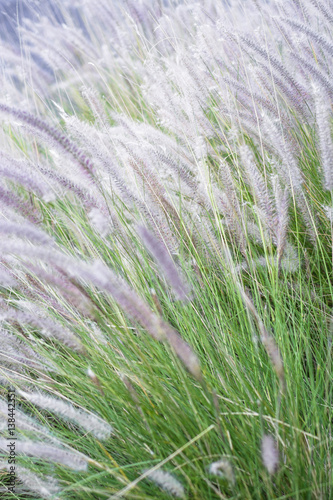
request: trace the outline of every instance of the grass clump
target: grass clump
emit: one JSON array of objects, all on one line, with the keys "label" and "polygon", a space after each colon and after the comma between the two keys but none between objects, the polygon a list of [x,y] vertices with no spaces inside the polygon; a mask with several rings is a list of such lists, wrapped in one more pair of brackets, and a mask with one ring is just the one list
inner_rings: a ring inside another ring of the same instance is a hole
[{"label": "grass clump", "polygon": [[[0,404],[1,498],[117,499],[181,498],[198,499],[327,499],[332,492],[332,187],[333,172],[332,111],[332,11],[329,2],[305,0],[256,3],[240,2],[108,2],[100,0],[79,4],[75,15],[65,1],[60,25],[49,16],[20,27],[21,56],[7,46],[1,83],[9,96],[1,98],[0,209],[0,291],[1,297]],[[15,438],[15,493],[11,487],[8,441]],[[9,403],[15,400],[15,427],[8,426]],[[14,72],[19,59],[24,71]]]}]

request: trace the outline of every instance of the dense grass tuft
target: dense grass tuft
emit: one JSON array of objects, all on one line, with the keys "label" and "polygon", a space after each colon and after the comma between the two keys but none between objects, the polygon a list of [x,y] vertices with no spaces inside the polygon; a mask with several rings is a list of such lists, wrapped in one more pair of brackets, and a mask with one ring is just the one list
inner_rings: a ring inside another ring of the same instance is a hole
[{"label": "dense grass tuft", "polygon": [[[61,25],[49,14],[38,22],[25,21],[19,29],[20,51],[10,45],[3,46],[0,151],[0,466],[1,498],[110,500],[120,498],[147,499],[330,499],[332,494],[332,357],[333,323],[332,311],[333,165],[332,116],[333,11],[330,0],[192,2],[147,0],[119,2],[97,1],[62,4]],[[16,463],[10,461],[9,442],[14,439]]]}]

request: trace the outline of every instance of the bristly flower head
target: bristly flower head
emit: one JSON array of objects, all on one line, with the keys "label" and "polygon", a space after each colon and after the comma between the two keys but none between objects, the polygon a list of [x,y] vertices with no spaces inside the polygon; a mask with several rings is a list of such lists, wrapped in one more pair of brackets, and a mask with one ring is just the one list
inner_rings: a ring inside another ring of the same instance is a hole
[{"label": "bristly flower head", "polygon": [[185,497],[185,490],[183,485],[169,472],[158,469],[150,472],[146,477],[150,480],[157,484],[160,488],[174,497],[184,499]]},{"label": "bristly flower head", "polygon": [[[88,458],[84,455],[71,449],[71,452],[67,449],[54,446],[42,441],[22,440],[16,440],[16,452],[19,454],[36,457],[48,461],[60,464],[68,467],[74,470],[81,471],[87,470],[88,464]],[[8,440],[4,439],[0,439],[0,449],[6,452],[8,451]]]},{"label": "bristly flower head", "polygon": [[[24,489],[27,489],[42,498],[45,499],[57,498],[56,494],[60,493],[61,489],[59,483],[52,477],[48,476],[42,477],[23,467],[19,466],[16,463],[15,468],[15,472],[19,479],[23,484]],[[8,463],[4,462],[0,462],[0,469],[5,469],[6,468],[9,473],[11,467]]]},{"label": "bristly flower head", "polygon": [[60,416],[65,420],[68,420],[73,422],[87,431],[99,439],[108,439],[112,432],[112,429],[110,425],[102,419],[93,414],[74,407],[71,403],[66,402],[58,398],[51,397],[40,392],[33,392],[29,393],[18,389],[18,393],[27,400],[43,409],[54,413]]},{"label": "bristly flower head", "polygon": [[183,281],[177,268],[174,262],[170,256],[168,250],[162,241],[158,240],[153,233],[143,226],[138,226],[137,231],[147,249],[155,259],[161,270],[161,271],[171,286],[175,294],[179,300],[188,300],[189,285]]},{"label": "bristly flower head", "polygon": [[272,475],[277,469],[279,461],[279,455],[276,441],[271,435],[265,434],[262,439],[261,446],[261,451],[262,459],[263,463],[270,475]]},{"label": "bristly flower head", "polygon": [[331,128],[332,122],[331,99],[319,85],[312,84],[315,106],[317,127],[319,142],[319,147],[321,158],[321,165],[324,176],[324,187],[328,190],[333,190],[333,169],[332,165],[333,157],[333,149],[332,132]]},{"label": "bristly flower head", "polygon": [[214,462],[213,462],[209,465],[208,470],[209,474],[217,476],[227,480],[231,486],[235,484],[235,477],[233,468],[229,460],[222,458],[221,460]]}]

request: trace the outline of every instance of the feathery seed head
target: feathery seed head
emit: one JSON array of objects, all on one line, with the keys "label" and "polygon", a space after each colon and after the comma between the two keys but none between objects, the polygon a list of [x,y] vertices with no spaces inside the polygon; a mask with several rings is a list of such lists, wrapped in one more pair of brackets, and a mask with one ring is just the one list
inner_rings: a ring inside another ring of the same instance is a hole
[{"label": "feathery seed head", "polygon": [[185,490],[183,485],[169,472],[158,469],[153,471],[152,471],[147,475],[147,479],[148,479],[157,484],[160,488],[174,497],[184,499],[185,497]]},{"label": "feathery seed head", "polygon": [[233,468],[229,460],[222,458],[221,460],[214,462],[212,462],[209,466],[208,470],[209,474],[217,476],[227,480],[231,485],[235,485],[235,477]]},{"label": "feathery seed head", "polygon": [[271,476],[277,469],[279,460],[279,456],[276,441],[271,435],[265,434],[262,439],[261,446],[261,450],[262,460],[265,467]]}]

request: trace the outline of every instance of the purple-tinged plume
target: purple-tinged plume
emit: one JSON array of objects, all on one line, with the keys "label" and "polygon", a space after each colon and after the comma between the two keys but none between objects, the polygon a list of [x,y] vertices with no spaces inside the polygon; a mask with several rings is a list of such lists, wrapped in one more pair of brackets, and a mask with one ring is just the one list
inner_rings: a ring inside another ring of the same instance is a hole
[{"label": "purple-tinged plume", "polygon": [[188,284],[185,284],[180,275],[175,264],[170,255],[165,245],[162,241],[157,239],[153,233],[143,226],[138,226],[137,231],[146,248],[156,261],[163,275],[171,286],[177,298],[184,301],[188,299],[189,288]]},{"label": "purple-tinged plume", "polygon": [[321,157],[321,161],[324,178],[324,187],[328,190],[333,190],[333,146],[331,124],[332,120],[332,116],[330,100],[323,90],[319,86],[314,84],[313,86],[316,115],[317,128],[319,140],[319,146]]}]

